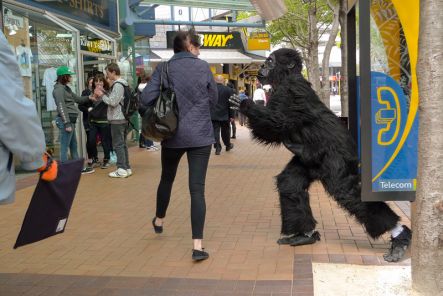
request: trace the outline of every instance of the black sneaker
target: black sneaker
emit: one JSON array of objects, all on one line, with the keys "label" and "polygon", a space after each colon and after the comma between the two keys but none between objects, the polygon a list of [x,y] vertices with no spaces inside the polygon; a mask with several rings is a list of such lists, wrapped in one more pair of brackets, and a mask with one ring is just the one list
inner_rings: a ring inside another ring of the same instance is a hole
[{"label": "black sneaker", "polygon": [[104,160],[101,166],[101,169],[108,169],[111,165],[109,162],[109,160]]},{"label": "black sneaker", "polygon": [[101,166],[101,164],[99,160],[98,159],[94,159],[93,158],[92,163],[88,163],[88,166],[91,166],[92,168],[96,168]]},{"label": "black sneaker", "polygon": [[383,257],[387,262],[397,262],[401,260],[406,252],[407,249],[411,243],[412,236],[412,232],[411,231],[407,226],[403,225],[403,230],[397,237],[393,238],[391,236],[391,246],[388,252],[389,253],[384,254]]},{"label": "black sneaker", "polygon": [[205,260],[209,258],[209,254],[203,250],[205,249],[203,247],[202,250],[198,250],[194,249],[192,251],[192,260],[196,261],[200,261]]},{"label": "black sneaker", "polygon": [[320,240],[320,234],[316,231],[314,231],[312,235],[308,236],[304,234],[297,234],[292,236],[280,238],[277,242],[279,244],[287,244],[293,246],[312,244]]},{"label": "black sneaker", "polygon": [[91,167],[93,166],[89,166],[89,165],[87,166],[83,169],[81,173],[84,174],[90,174],[95,172],[95,170]]},{"label": "black sneaker", "polygon": [[231,143],[230,145],[226,147],[226,151],[229,151],[233,149],[234,148],[234,144]]}]

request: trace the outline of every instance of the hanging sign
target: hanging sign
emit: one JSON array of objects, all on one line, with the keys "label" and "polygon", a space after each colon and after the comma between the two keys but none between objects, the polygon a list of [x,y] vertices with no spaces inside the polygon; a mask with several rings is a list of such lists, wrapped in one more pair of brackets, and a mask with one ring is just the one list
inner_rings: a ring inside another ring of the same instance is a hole
[{"label": "hanging sign", "polygon": [[248,50],[270,50],[270,41],[269,34],[266,32],[251,32],[248,39]]}]

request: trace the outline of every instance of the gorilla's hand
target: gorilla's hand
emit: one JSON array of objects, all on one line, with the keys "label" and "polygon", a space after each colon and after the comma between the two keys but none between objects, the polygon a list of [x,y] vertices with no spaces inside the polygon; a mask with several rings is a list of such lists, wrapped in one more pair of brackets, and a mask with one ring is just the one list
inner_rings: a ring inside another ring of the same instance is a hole
[{"label": "gorilla's hand", "polygon": [[251,106],[255,104],[253,101],[254,100],[248,99],[244,99],[246,100],[241,101],[240,106],[240,112],[244,113],[242,114],[247,114],[247,113],[251,107]]}]

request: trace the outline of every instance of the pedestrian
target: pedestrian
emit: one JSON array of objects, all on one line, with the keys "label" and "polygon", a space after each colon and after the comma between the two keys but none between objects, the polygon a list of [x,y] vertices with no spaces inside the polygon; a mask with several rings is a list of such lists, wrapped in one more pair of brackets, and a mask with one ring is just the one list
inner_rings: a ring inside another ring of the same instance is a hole
[{"label": "pedestrian", "polygon": [[261,84],[259,83],[257,83],[257,88],[254,92],[253,95],[253,99],[254,103],[259,104],[257,105],[265,106],[266,97],[265,92],[263,89]]},{"label": "pedestrian", "polygon": [[[232,115],[232,120],[230,121],[231,129],[230,131],[231,139],[236,139],[236,121],[237,115],[238,113],[236,109],[231,109]],[[237,95],[235,89],[235,87],[233,83],[229,81],[226,85],[227,86],[233,90],[234,92],[232,96],[236,96]]]},{"label": "pedestrian", "polygon": [[214,131],[215,145],[214,144],[215,151],[215,155],[220,155],[222,148],[220,141],[220,134],[224,144],[226,148],[226,151],[230,151],[234,146],[230,141],[230,123],[234,120],[233,116],[233,111],[230,107],[229,99],[234,93],[233,89],[229,87],[224,85],[224,77],[221,75],[216,75],[215,80],[217,84],[218,95],[218,99],[217,103],[211,110],[211,118],[213,126]]},{"label": "pedestrian", "polygon": [[132,175],[132,170],[129,164],[129,160],[128,149],[126,141],[128,132],[128,126],[129,124],[123,113],[122,106],[124,97],[125,87],[128,87],[128,82],[120,77],[120,68],[116,63],[112,63],[106,66],[106,75],[111,83],[111,87],[109,93],[101,86],[97,86],[94,90],[94,94],[98,100],[101,100],[108,105],[107,112],[107,118],[111,128],[112,144],[117,156],[117,169],[109,174],[109,177],[118,178],[126,178]]},{"label": "pedestrian", "polygon": [[[144,148],[148,150],[149,151],[157,151],[160,149],[159,148],[155,146],[153,141],[144,137],[142,133],[140,133],[139,138],[139,148]],[[150,76],[146,75],[146,73],[142,72],[138,78],[138,85],[136,89],[139,96],[140,96],[150,79]]]},{"label": "pedestrian", "polygon": [[[87,164],[82,171],[82,174],[94,173],[94,167],[96,167],[98,163],[98,159],[94,158],[91,149],[90,151],[89,134],[90,129],[89,114],[89,108],[91,108],[93,103],[90,99],[87,102],[79,104],[78,105],[79,110],[82,112],[83,125],[86,135],[86,146],[88,159]],[[88,96],[92,95],[93,91],[93,83],[94,77],[92,76],[87,78],[86,87],[82,92],[81,96]]]},{"label": "pedestrian", "polygon": [[79,96],[74,93],[69,86],[72,81],[72,77],[75,73],[70,70],[67,66],[62,66],[57,69],[57,80],[52,93],[56,103],[58,114],[56,121],[57,125],[60,130],[60,161],[65,163],[68,159],[68,149],[70,153],[71,159],[79,159],[75,126],[78,118],[79,110],[75,103],[85,103],[93,99],[92,96]]},{"label": "pedestrian", "polygon": [[[172,83],[178,107],[178,131],[172,138],[162,141],[161,157],[162,169],[161,178],[157,192],[157,198],[156,215],[152,221],[155,232],[160,234],[163,230],[163,225],[171,194],[172,186],[175,178],[178,165],[182,156],[186,153],[189,167],[189,189],[191,197],[191,216],[193,247],[192,259],[197,261],[206,259],[210,256],[202,247],[203,232],[206,212],[205,195],[205,179],[212,145],[214,141],[214,137],[210,114],[210,108],[217,103],[217,88],[208,63],[198,58],[201,43],[199,37],[194,31],[179,31],[173,41],[175,54],[168,63],[169,73],[169,79]],[[142,106],[152,105],[159,96],[160,82],[160,75],[165,64],[160,64],[153,74],[151,80],[145,88],[141,96]]]},{"label": "pedestrian", "polygon": [[42,157],[45,151],[45,138],[37,112],[36,106],[32,100],[24,96],[24,89],[19,68],[17,64],[16,57],[2,32],[0,30],[0,92],[2,95],[0,102],[0,205],[12,203],[15,199],[16,183],[15,170],[13,156],[19,157],[21,168],[28,171],[35,170],[43,171],[42,179],[49,181],[54,180],[57,174],[57,166],[55,161],[50,167],[46,157]]},{"label": "pedestrian", "polygon": [[[244,100],[250,99],[246,93],[244,88],[242,86],[239,90],[239,98],[240,102]],[[243,113],[239,111],[239,122],[241,126],[245,125],[247,120],[247,118]]]},{"label": "pedestrian", "polygon": [[[90,128],[88,135],[87,144],[88,156],[90,152],[91,157],[88,161],[88,169],[92,171],[94,167],[101,167],[102,169],[106,169],[110,167],[110,155],[112,148],[111,128],[107,119],[107,113],[108,105],[98,98],[97,100],[93,102],[88,109],[89,126]],[[93,78],[93,82],[92,89],[94,90],[98,87],[104,90],[106,95],[110,92],[110,87],[103,73],[97,73]],[[103,150],[103,161],[99,162],[97,147],[97,139],[100,135],[100,140]]]}]

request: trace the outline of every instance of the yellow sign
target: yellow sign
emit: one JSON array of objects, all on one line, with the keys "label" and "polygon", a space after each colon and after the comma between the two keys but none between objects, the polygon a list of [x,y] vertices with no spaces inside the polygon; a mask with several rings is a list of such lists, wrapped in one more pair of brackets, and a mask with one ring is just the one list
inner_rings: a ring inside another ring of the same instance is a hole
[{"label": "yellow sign", "polygon": [[200,36],[203,40],[203,46],[206,47],[226,47],[227,41],[234,38],[233,34],[226,35],[216,34],[200,34]]},{"label": "yellow sign", "polygon": [[248,40],[248,50],[270,50],[270,41],[269,34],[265,32],[252,32],[249,37]]}]

